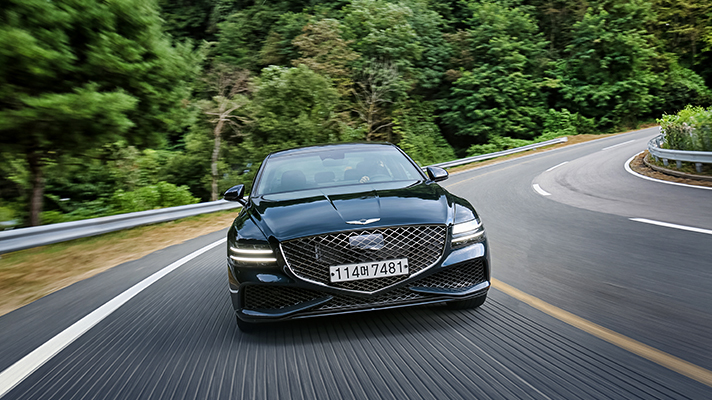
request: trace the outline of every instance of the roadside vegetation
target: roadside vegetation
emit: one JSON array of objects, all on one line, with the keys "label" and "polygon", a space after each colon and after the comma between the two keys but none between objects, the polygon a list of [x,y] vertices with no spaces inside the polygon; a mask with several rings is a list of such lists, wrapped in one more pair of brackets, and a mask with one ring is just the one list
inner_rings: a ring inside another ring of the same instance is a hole
[{"label": "roadside vegetation", "polygon": [[422,165],[506,149],[558,137],[622,131],[659,118],[684,140],[707,147],[709,135],[687,139],[684,123],[700,119],[701,107],[712,106],[712,3],[706,0],[462,0],[331,0],[317,2],[296,0],[253,1],[247,0],[69,0],[55,3],[42,0],[7,0],[0,11],[0,229],[66,221],[211,200],[236,183],[249,184],[266,153],[292,146],[351,141],[387,141],[396,143]]},{"label": "roadside vegetation", "polygon": [[701,107],[688,106],[676,114],[668,115],[664,115],[659,121],[664,138],[664,147],[670,149],[688,151],[701,151],[712,152],[712,107],[705,109]]}]

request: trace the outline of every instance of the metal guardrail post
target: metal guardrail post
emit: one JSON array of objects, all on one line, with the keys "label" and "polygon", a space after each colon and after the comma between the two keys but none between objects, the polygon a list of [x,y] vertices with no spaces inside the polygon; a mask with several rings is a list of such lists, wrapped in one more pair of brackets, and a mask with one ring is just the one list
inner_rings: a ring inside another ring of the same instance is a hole
[{"label": "metal guardrail post", "polygon": [[702,173],[702,164],[712,164],[712,152],[696,151],[686,151],[666,149],[660,148],[664,141],[662,133],[661,135],[655,137],[650,140],[647,147],[650,154],[655,158],[657,163],[661,158],[664,165],[669,166],[669,160],[675,161],[679,170],[682,166],[682,162],[687,162],[694,163],[698,173]]},{"label": "metal guardrail post", "polygon": [[88,237],[129,228],[174,220],[191,216],[232,209],[242,206],[238,203],[221,200],[213,202],[209,202],[117,215],[70,222],[61,223],[4,231],[0,231],[0,254],[79,238]]},{"label": "metal guardrail post", "polygon": [[430,165],[435,167],[448,168],[486,160],[498,157],[543,147],[560,143],[568,142],[567,136],[558,138],[543,142],[528,145],[517,148],[505,150],[493,153],[484,154],[446,162]]}]

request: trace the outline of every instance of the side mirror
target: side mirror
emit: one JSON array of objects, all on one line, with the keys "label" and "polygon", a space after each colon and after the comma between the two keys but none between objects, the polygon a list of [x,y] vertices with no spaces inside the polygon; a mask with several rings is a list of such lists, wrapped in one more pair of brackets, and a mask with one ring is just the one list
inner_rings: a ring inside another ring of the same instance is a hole
[{"label": "side mirror", "polygon": [[426,168],[427,174],[430,180],[437,182],[442,181],[447,179],[449,175],[447,171],[444,168],[430,166]]},{"label": "side mirror", "polygon": [[230,201],[237,201],[244,204],[244,199],[243,201],[245,189],[243,184],[238,185],[234,186],[227,190],[224,194],[224,199]]}]

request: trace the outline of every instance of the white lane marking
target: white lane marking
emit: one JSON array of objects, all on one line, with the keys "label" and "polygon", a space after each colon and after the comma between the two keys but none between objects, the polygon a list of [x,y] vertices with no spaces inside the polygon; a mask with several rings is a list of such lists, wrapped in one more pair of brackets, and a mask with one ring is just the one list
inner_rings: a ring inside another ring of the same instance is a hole
[{"label": "white lane marking", "polygon": [[542,189],[539,184],[533,184],[532,186],[534,190],[538,193],[543,196],[550,196],[551,194]]},{"label": "white lane marking", "polygon": [[712,230],[675,224],[658,221],[641,218],[628,218],[632,221],[640,222],[648,224],[656,225],[666,227],[683,230],[694,232],[707,234],[712,235]]},{"label": "white lane marking", "polygon": [[69,345],[136,295],[171,272],[193,259],[219,245],[226,242],[226,237],[206,246],[178,260],[136,284],[81,319],[0,373],[0,398],[12,389],[54,356]]},{"label": "white lane marking", "polygon": [[630,164],[635,157],[644,152],[645,151],[641,151],[633,156],[625,162],[624,166],[626,171],[635,176],[644,179],[655,182],[684,187],[700,189],[708,190],[712,190],[712,187],[699,186],[667,181],[653,178],[640,174],[634,171],[630,168]]},{"label": "white lane marking", "polygon": [[635,139],[620,143],[610,146],[606,147],[600,150],[603,151],[610,149],[627,144],[635,141]]},{"label": "white lane marking", "polygon": [[568,163],[570,161],[565,161],[546,170],[545,172],[549,172],[555,169]]}]

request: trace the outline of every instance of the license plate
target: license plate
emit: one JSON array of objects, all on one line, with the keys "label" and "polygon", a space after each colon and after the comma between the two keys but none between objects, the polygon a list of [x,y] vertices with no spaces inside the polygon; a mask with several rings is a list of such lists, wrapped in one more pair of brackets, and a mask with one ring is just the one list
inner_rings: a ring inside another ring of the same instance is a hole
[{"label": "license plate", "polygon": [[330,276],[331,282],[339,282],[359,280],[393,276],[405,275],[409,274],[407,257],[402,259],[396,259],[344,265],[330,266]]}]

